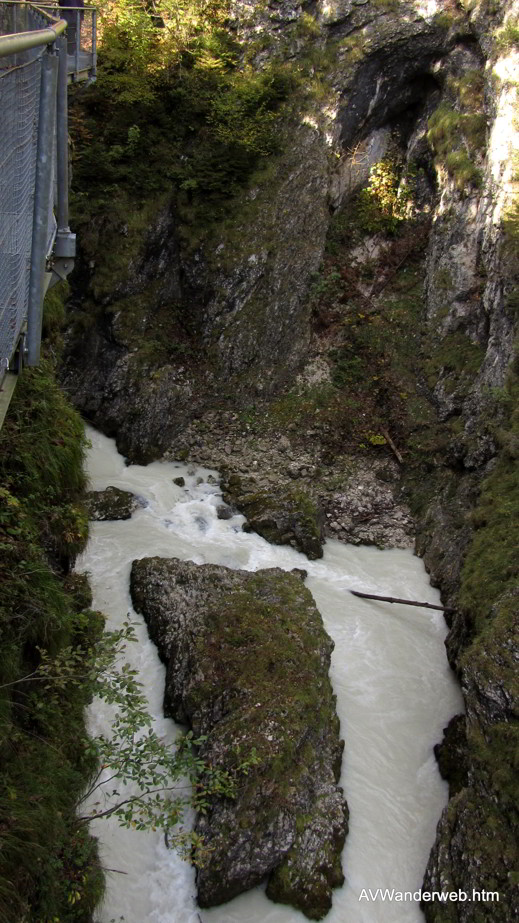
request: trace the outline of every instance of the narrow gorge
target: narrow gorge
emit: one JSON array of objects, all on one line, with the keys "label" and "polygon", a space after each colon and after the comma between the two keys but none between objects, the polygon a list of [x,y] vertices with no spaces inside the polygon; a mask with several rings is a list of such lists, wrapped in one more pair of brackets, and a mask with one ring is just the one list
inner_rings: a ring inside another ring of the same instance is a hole
[{"label": "narrow gorge", "polygon": [[[130,478],[167,469],[172,492],[154,527],[161,535],[123,561],[128,587],[166,666],[165,712],[203,738],[199,758],[238,780],[237,742],[247,721],[245,769],[235,800],[217,793],[194,827],[209,847],[209,857],[197,872],[200,907],[215,905],[270,877],[266,893],[318,920],[331,910],[349,883],[346,803],[339,782],[345,720],[336,716],[332,647],[319,597],[338,577],[329,555],[360,554],[344,565],[350,584],[366,555],[395,554],[394,588],[380,557],[381,584],[360,577],[357,588],[401,597],[399,571],[414,547],[445,610],[428,624],[438,645],[445,618],[447,664],[437,694],[440,726],[428,742],[450,795],[422,861],[423,892],[498,894],[500,899],[425,901],[411,911],[429,923],[508,923],[519,918],[517,851],[518,420],[519,136],[519,3],[515,0],[215,0],[178,3],[104,8],[98,83],[72,91],[70,112],[73,224],[81,252],[68,286],[47,301],[45,366],[29,375],[2,432],[4,598],[6,633],[4,664],[7,775],[0,819],[7,923],[92,923],[102,891],[95,842],[73,819],[73,803],[94,766],[80,729],[63,738],[65,806],[39,800],[35,750],[32,789],[24,779],[24,733],[59,741],[64,723],[77,728],[93,688],[82,690],[73,651],[94,649],[101,629],[82,575],[72,571],[87,534],[80,416],[98,431],[115,440],[121,458],[100,482],[112,492],[88,500],[89,515],[117,542],[125,519],[138,534],[154,504],[123,478],[122,455]],[[167,520],[184,490],[203,487],[212,517],[190,521],[189,551],[167,545],[176,527]],[[353,923],[408,919],[391,902],[343,911]],[[270,552],[223,552],[221,532],[207,553],[202,542],[228,522],[232,541],[270,542]],[[411,624],[408,660],[395,655],[394,677],[423,661]],[[37,825],[16,813],[24,790],[42,815]],[[29,626],[32,593],[26,572],[38,573],[38,627]],[[29,459],[36,432],[48,440],[35,477]],[[33,671],[39,674],[32,698],[9,690]],[[393,605],[379,604],[380,618],[407,624]],[[35,844],[34,858],[19,866],[24,837]],[[44,856],[39,845],[47,826],[56,844]],[[48,884],[56,875],[70,884],[61,892]],[[356,649],[352,634],[347,643],[368,663],[369,648]],[[435,726],[426,702],[420,721]],[[54,757],[41,770],[56,775]],[[425,789],[442,785],[428,774]]]}]

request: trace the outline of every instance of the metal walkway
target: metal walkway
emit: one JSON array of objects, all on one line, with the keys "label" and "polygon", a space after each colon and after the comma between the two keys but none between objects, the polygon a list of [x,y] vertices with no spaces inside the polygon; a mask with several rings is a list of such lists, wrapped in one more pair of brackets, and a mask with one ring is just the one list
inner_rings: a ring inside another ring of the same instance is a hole
[{"label": "metal walkway", "polygon": [[1,427],[16,381],[24,365],[33,366],[39,364],[43,299],[48,287],[67,277],[74,265],[75,237],[68,225],[68,142],[67,85],[71,82],[95,79],[96,59],[96,11],[91,8],[62,8],[55,5],[36,5],[15,0],[0,0],[0,412]]}]

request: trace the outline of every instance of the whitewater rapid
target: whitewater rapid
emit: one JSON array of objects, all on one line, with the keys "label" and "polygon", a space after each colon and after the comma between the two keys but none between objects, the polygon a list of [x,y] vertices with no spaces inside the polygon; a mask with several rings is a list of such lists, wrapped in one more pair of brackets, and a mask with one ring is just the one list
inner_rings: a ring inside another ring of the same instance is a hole
[{"label": "whitewater rapid", "polygon": [[[346,884],[335,892],[327,923],[424,923],[417,901],[397,902],[369,896],[379,888],[415,892],[420,887],[438,819],[447,799],[447,787],[439,775],[432,750],[451,716],[462,710],[461,694],[448,667],[443,641],[447,630],[441,612],[358,599],[350,594],[350,589],[438,603],[438,593],[429,584],[422,562],[408,550],[382,551],[327,541],[322,560],[312,562],[288,546],[272,546],[256,534],[242,532],[243,516],[220,521],[216,509],[222,502],[216,472],[186,464],[156,462],[147,466],[127,466],[111,440],[88,428],[91,445],[86,463],[92,489],[99,490],[111,485],[135,492],[143,501],[130,520],[92,523],[89,543],[76,568],[89,574],[96,607],[107,615],[109,628],[119,627],[129,614],[137,624],[138,644],[128,646],[127,660],[139,670],[157,732],[167,740],[176,737],[175,724],[161,715],[165,672],[141,618],[132,609],[129,588],[130,567],[133,559],[157,555],[248,570],[270,567],[306,569],[307,583],[335,645],[331,673],[345,746],[341,780],[350,810],[350,828],[343,857]],[[91,830],[99,838],[102,863],[107,871],[107,895],[96,916],[98,923],[201,923],[302,923],[304,916],[288,907],[271,904],[260,887],[217,909],[201,910],[196,906],[194,870],[165,847],[163,835],[125,830],[114,820],[97,820]],[[109,731],[110,709],[96,701],[89,709],[89,730],[93,734]],[[184,488],[172,483],[179,476],[185,478]]]}]

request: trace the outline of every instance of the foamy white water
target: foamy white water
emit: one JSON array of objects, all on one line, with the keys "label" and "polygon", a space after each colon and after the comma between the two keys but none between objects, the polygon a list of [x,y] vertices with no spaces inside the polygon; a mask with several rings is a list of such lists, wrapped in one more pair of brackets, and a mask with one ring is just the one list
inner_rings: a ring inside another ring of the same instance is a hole
[{"label": "foamy white water", "polygon": [[[138,493],[147,504],[127,521],[92,523],[90,542],[77,568],[90,573],[95,607],[107,614],[110,628],[119,627],[129,613],[138,624],[139,645],[129,645],[127,660],[140,670],[157,732],[171,740],[176,734],[175,725],[161,715],[165,673],[141,618],[131,608],[129,577],[132,559],[156,555],[249,570],[275,566],[287,570],[298,567],[308,570],[308,584],[335,646],[331,674],[345,745],[342,780],[350,810],[350,830],[342,860],[347,884],[335,892],[327,923],[424,923],[417,902],[367,901],[362,893],[382,888],[413,892],[420,888],[436,825],[447,798],[447,785],[440,779],[432,749],[451,716],[462,709],[462,698],[447,663],[443,642],[446,630],[441,612],[362,600],[350,595],[349,588],[437,603],[439,593],[430,587],[422,562],[409,551],[384,551],[327,541],[323,559],[313,562],[287,546],[272,546],[257,535],[242,532],[243,516],[221,522],[215,513],[221,498],[215,472],[175,462],[126,467],[113,441],[88,428],[92,444],[87,466],[93,490],[112,485]],[[305,919],[301,913],[269,901],[260,887],[219,908],[203,911],[196,907],[194,871],[165,846],[162,835],[124,830],[113,820],[100,820],[91,826],[101,842],[101,858],[108,871],[106,898],[96,917],[100,923],[123,919],[129,923],[296,923]],[[90,707],[90,729],[93,734],[109,729],[110,713],[101,702]],[[185,488],[172,483],[179,475],[185,477]]]}]

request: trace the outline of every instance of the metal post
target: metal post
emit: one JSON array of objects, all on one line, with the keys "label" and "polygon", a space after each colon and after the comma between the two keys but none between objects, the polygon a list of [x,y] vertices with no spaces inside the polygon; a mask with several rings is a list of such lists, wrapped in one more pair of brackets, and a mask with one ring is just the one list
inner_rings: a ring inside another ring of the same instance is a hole
[{"label": "metal post", "polygon": [[80,53],[81,35],[81,29],[80,12],[78,8],[75,15],[76,17],[76,37],[75,60],[75,79],[78,80],[79,70]]},{"label": "metal post", "polygon": [[58,69],[58,58],[55,54],[45,52],[42,58],[36,172],[33,227],[28,312],[27,353],[27,365],[34,366],[39,364],[45,276],[49,206],[52,178],[52,162],[56,107],[56,96]]},{"label": "metal post", "polygon": [[[17,6],[15,3],[13,6],[13,25],[12,32],[15,33],[18,31],[17,18]],[[18,55],[14,54],[14,65],[16,66],[20,63],[18,59]]]},{"label": "metal post", "polygon": [[94,9],[92,12],[92,78],[96,78],[97,64],[97,10]]},{"label": "metal post", "polygon": [[68,174],[68,113],[67,96],[68,92],[67,39],[63,36],[57,43],[59,59],[56,118],[57,158],[57,189],[58,193],[57,212],[57,231],[54,246],[52,266],[52,275],[49,283],[49,287],[66,278],[74,267],[74,259],[76,251],[76,235],[71,232],[69,227]]},{"label": "metal post", "polygon": [[60,38],[57,43],[59,58],[56,117],[57,121],[57,170],[58,202],[57,219],[58,233],[62,230],[69,231],[68,224],[68,121],[67,92],[67,38]]}]

